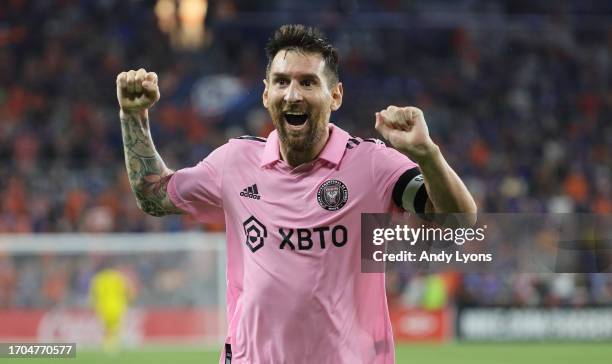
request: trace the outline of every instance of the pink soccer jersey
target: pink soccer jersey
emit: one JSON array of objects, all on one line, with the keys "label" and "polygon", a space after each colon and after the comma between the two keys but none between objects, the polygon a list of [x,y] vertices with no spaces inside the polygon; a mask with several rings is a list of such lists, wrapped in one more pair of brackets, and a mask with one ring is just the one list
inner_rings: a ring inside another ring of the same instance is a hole
[{"label": "pink soccer jersey", "polygon": [[227,293],[229,329],[220,363],[253,364],[361,364],[394,364],[394,346],[386,299],[384,273],[360,273],[360,213],[389,212],[397,208],[392,199],[392,189],[402,174],[417,165],[405,156],[377,141],[350,137],[348,133],[330,123],[330,137],[324,149],[314,161],[292,168],[281,159],[277,131],[272,132],[267,139],[252,137],[233,139],[216,150],[194,167],[177,171],[169,182],[168,190],[172,203],[202,221],[215,220],[222,208],[225,217],[227,238]]}]

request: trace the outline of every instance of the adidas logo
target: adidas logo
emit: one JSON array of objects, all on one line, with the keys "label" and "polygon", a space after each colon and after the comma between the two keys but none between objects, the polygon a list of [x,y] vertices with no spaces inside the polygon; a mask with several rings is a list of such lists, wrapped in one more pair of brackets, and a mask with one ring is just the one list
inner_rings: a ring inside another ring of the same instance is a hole
[{"label": "adidas logo", "polygon": [[258,200],[262,197],[258,194],[258,190],[256,184],[253,184],[253,185],[246,188],[241,192],[240,191],[240,196],[250,198],[257,200]]}]

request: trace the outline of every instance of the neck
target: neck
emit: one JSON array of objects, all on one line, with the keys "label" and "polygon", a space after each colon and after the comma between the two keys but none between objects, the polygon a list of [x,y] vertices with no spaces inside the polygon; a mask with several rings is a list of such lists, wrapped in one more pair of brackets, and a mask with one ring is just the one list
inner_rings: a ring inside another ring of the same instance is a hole
[{"label": "neck", "polygon": [[282,158],[288,165],[292,167],[296,167],[302,164],[310,162],[314,160],[318,156],[325,146],[329,138],[329,127],[325,127],[324,134],[313,147],[307,150],[298,150],[286,147],[281,141],[280,146],[280,153]]}]

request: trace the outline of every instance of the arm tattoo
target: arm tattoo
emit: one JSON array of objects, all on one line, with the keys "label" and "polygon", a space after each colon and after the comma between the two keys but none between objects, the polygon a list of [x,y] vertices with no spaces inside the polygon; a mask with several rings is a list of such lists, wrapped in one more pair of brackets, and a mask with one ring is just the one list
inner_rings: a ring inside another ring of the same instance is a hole
[{"label": "arm tattoo", "polygon": [[167,193],[167,186],[173,171],[168,169],[156,150],[149,129],[148,113],[124,112],[122,111],[120,115],[126,165],[130,184],[138,203],[139,208],[150,215],[159,216],[176,213],[182,213],[171,202]]}]

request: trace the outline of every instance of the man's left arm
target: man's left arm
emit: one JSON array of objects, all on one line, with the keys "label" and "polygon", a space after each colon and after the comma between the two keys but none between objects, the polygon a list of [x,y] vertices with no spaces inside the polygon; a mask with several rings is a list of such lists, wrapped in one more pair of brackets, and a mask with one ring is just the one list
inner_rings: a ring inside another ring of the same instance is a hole
[{"label": "man's left arm", "polygon": [[439,148],[430,137],[423,113],[420,109],[413,107],[402,107],[391,106],[376,114],[376,129],[383,137],[389,141],[394,148],[405,155],[418,164],[423,177],[428,197],[425,212],[444,213],[462,213],[469,214],[470,218],[463,222],[471,225],[475,223],[477,208],[474,200],[463,182],[446,161]]}]

